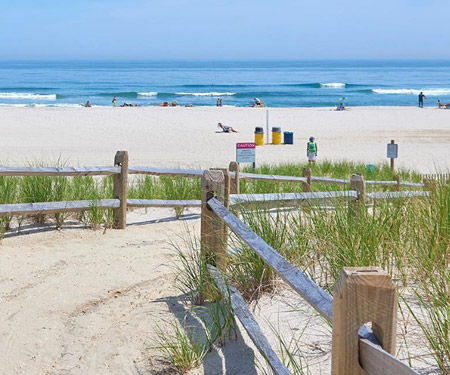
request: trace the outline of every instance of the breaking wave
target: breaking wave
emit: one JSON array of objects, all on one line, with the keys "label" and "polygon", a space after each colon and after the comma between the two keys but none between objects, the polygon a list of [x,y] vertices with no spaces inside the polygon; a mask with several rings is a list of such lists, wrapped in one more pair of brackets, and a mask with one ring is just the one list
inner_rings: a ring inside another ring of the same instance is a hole
[{"label": "breaking wave", "polygon": [[26,93],[4,92],[0,92],[0,98],[3,99],[25,99],[52,100],[56,100],[58,95],[54,94],[46,94]]}]

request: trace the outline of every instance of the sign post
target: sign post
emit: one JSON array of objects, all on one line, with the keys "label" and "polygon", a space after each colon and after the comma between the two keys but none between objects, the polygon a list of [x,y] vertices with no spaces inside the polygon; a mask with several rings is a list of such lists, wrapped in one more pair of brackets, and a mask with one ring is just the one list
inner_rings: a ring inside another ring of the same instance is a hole
[{"label": "sign post", "polygon": [[398,144],[395,144],[395,141],[393,140],[392,139],[390,144],[387,144],[387,157],[390,158],[390,163],[391,171],[394,172],[394,159],[398,158]]},{"label": "sign post", "polygon": [[239,163],[252,163],[254,169],[256,165],[255,163],[256,145],[255,143],[250,143],[246,142],[248,143],[237,143],[236,146],[236,161]]}]

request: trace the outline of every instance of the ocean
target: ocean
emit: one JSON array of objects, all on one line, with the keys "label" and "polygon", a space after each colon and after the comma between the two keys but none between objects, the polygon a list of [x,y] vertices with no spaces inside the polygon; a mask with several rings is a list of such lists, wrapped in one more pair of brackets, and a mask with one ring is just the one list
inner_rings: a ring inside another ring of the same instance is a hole
[{"label": "ocean", "polygon": [[450,61],[227,61],[223,62],[205,61],[134,61],[112,62],[89,61],[39,62],[0,62],[0,106],[78,106],[88,100],[95,106],[111,106],[112,96],[117,96],[119,106],[124,102],[147,106],[176,101],[181,105],[215,106],[218,98],[223,98],[223,106],[248,106],[255,96],[261,99],[269,107],[327,107],[337,105],[342,97],[347,106],[417,106],[417,96],[421,90],[428,97],[424,106],[435,106],[437,99],[450,103]]}]

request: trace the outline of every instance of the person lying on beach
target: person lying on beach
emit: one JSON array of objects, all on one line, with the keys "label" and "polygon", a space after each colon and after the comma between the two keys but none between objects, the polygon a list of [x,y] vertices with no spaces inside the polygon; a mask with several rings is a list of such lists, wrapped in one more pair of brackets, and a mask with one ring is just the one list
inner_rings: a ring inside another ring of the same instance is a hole
[{"label": "person lying on beach", "polygon": [[341,111],[346,110],[345,105],[342,101],[336,109],[337,111]]},{"label": "person lying on beach", "polygon": [[445,104],[441,102],[439,101],[441,100],[437,100],[438,108],[445,109],[449,109],[450,107],[450,102],[449,102]]},{"label": "person lying on beach", "polygon": [[124,102],[122,106],[121,104],[121,107],[137,107],[140,105],[134,104],[132,104]]},{"label": "person lying on beach", "polygon": [[221,128],[223,133],[227,133],[232,132],[236,133],[239,131],[236,131],[233,127],[224,125],[222,123],[218,123],[218,127]]}]

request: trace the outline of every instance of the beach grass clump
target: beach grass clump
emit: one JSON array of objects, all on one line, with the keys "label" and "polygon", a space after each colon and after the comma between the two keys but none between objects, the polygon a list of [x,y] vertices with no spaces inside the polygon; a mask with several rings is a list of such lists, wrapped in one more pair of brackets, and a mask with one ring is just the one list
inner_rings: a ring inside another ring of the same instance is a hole
[{"label": "beach grass clump", "polygon": [[207,261],[201,250],[200,240],[187,230],[187,235],[181,238],[183,244],[181,245],[171,241],[171,245],[174,250],[177,260],[174,264],[176,272],[176,286],[186,297],[193,305],[203,305],[206,300],[213,300],[217,298],[217,290],[211,289],[212,281],[207,266]]},{"label": "beach grass clump", "polygon": [[407,305],[414,318],[420,327],[427,341],[431,353],[442,373],[446,375],[450,374],[450,268],[440,268],[430,277],[424,277],[420,280],[419,285],[415,290],[415,295],[420,307],[420,311],[416,311],[409,302]]},{"label": "beach grass clump", "polygon": [[[21,180],[16,177],[0,177],[0,204],[12,204],[17,203],[18,196],[19,190],[18,192],[19,182]],[[2,216],[0,227],[3,231],[3,233],[10,229],[10,225],[12,218],[11,216]]]},{"label": "beach grass clump", "polygon": [[184,374],[201,364],[209,349],[208,342],[199,340],[193,335],[192,328],[185,325],[182,327],[177,323],[175,322],[171,324],[171,330],[163,329],[158,329],[157,333],[158,347],[160,350],[164,359],[173,366],[174,370],[180,374]]}]

